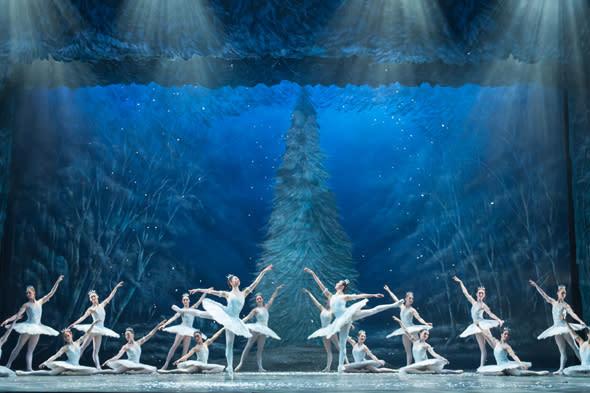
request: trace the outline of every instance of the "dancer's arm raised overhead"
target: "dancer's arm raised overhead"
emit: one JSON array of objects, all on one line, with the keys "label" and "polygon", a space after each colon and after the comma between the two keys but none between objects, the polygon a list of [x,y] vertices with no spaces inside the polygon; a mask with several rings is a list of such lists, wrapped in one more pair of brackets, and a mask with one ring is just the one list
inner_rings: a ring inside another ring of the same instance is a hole
[{"label": "dancer's arm raised overhead", "polygon": [[315,273],[310,269],[306,267],[304,269],[305,273],[306,272],[312,275],[312,276],[314,280],[317,284],[321,290],[324,295],[329,298],[332,294],[330,292],[319,279]]},{"label": "dancer's arm raised overhead", "polygon": [[256,287],[260,282],[264,275],[273,268],[273,265],[271,264],[261,271],[261,272],[256,278],[252,284],[245,288],[243,292],[244,296],[246,296],[253,292]]},{"label": "dancer's arm raised overhead", "polygon": [[166,323],[166,319],[165,319],[162,321],[155,327],[146,335],[140,339],[135,341],[141,346],[142,345],[150,339],[160,328],[160,327]]},{"label": "dancer's arm raised overhead", "polygon": [[[396,295],[392,292],[388,286],[389,285],[384,285],[384,290],[391,296],[394,301],[394,302],[398,302],[399,300]],[[405,306],[403,305],[399,306],[402,308]]]},{"label": "dancer's arm raised overhead", "polygon": [[64,276],[65,275],[60,275],[56,281],[50,292],[39,300],[40,303],[43,304],[49,301],[54,295],[55,294],[60,283],[63,280]]},{"label": "dancer's arm raised overhead", "polygon": [[305,288],[301,288],[304,293],[308,294],[315,306],[321,310],[325,309],[325,308],[313,295],[310,291]]},{"label": "dancer's arm raised overhead", "polygon": [[270,299],[265,306],[268,310],[270,308],[274,300],[275,299],[278,292],[278,291],[284,287],[284,284],[282,284],[278,286],[273,293]]},{"label": "dancer's arm raised overhead", "polygon": [[[206,298],[207,294],[208,293],[203,293],[195,304],[194,304],[189,308],[193,308],[195,309],[199,307],[202,303],[205,298]],[[213,287],[210,287],[209,290],[213,290]]]},{"label": "dancer's arm raised overhead", "polygon": [[101,304],[104,307],[110,302],[116,293],[118,289],[122,286],[123,286],[124,282],[122,281],[115,286],[107,298],[102,301]]},{"label": "dancer's arm raised overhead", "polygon": [[532,280],[529,280],[530,285],[532,285],[539,293],[544,299],[546,302],[552,305],[556,303],[557,301],[549,296],[539,287],[537,283]]},{"label": "dancer's arm raised overhead", "polygon": [[470,295],[467,289],[463,283],[461,279],[460,280],[457,276],[453,276],[453,280],[459,283],[460,286],[463,293],[467,299],[471,304],[476,303],[475,299]]}]

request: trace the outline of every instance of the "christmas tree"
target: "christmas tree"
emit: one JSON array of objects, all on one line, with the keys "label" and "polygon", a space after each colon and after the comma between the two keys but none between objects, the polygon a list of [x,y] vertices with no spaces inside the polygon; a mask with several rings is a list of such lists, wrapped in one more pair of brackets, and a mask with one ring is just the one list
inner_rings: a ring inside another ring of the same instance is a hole
[{"label": "christmas tree", "polygon": [[346,278],[354,282],[358,274],[351,256],[352,244],[340,223],[334,195],[330,190],[327,183],[329,175],[322,162],[325,156],[320,149],[317,115],[307,93],[304,89],[292,114],[292,125],[284,137],[286,149],[276,176],[275,193],[266,238],[262,244],[263,254],[257,265],[260,270],[272,263],[275,267],[264,279],[258,288],[267,301],[276,285],[285,284],[284,289],[280,291],[271,309],[269,326],[281,336],[284,343],[298,344],[307,343],[306,339],[309,334],[320,327],[319,316],[320,311],[301,289],[305,287],[313,292],[320,303],[325,303],[326,298],[321,293],[310,275],[303,270],[305,266],[313,269],[330,291],[337,281]]}]

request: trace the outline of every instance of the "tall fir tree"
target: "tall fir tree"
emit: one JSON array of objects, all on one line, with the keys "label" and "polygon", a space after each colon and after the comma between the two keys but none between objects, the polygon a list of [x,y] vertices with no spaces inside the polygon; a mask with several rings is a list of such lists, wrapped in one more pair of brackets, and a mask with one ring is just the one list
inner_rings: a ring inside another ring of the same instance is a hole
[{"label": "tall fir tree", "polygon": [[354,282],[358,275],[351,255],[352,244],[340,223],[335,198],[327,183],[329,176],[323,164],[324,155],[319,146],[319,127],[316,120],[317,114],[306,91],[304,89],[291,116],[293,122],[284,137],[286,149],[276,176],[273,210],[270,217],[266,238],[262,244],[263,254],[257,264],[258,271],[271,264],[275,266],[263,280],[259,289],[267,299],[277,285],[284,284],[284,289],[280,291],[270,311],[270,325],[282,338],[282,344],[307,344],[306,336],[320,327],[319,310],[313,304],[307,295],[301,291],[304,286],[313,292],[320,303],[325,303],[326,298],[320,291],[310,275],[304,271],[304,266],[314,270],[327,287],[331,288],[338,280],[347,278]]}]

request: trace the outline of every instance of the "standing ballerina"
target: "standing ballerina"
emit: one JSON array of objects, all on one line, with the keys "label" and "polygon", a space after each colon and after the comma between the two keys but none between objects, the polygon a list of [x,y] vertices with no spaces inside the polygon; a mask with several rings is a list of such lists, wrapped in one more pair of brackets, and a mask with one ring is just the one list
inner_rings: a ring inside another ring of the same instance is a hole
[{"label": "standing ballerina", "polygon": [[[382,367],[385,363],[384,361],[377,358],[369,349],[365,343],[366,341],[366,333],[364,330],[360,330],[357,335],[357,342],[348,336],[348,341],[352,346],[352,354],[354,359],[353,363],[346,364],[344,367],[344,372],[353,373],[373,373],[396,372],[396,370]],[[369,356],[372,360],[367,360],[365,356]]]},{"label": "standing ballerina", "polygon": [[[225,367],[222,365],[208,363],[209,351],[208,346],[214,342],[225,329],[226,328],[221,328],[210,338],[203,342],[203,334],[197,329],[194,334],[194,338],[197,343],[189,352],[174,362],[173,365],[177,366],[177,371],[185,373],[217,373],[222,372]],[[188,360],[193,354],[197,354],[197,360],[195,361]]]},{"label": "standing ballerina", "polygon": [[[331,324],[324,328],[317,330],[308,337],[308,339],[316,337],[325,337],[329,339],[336,334],[339,334],[339,361],[338,372],[344,371],[344,362],[346,355],[346,343],[352,322],[359,320],[397,306],[403,302],[403,300],[392,304],[381,305],[367,310],[362,310],[368,301],[367,298],[382,298],[384,294],[367,294],[345,295],[344,292],[349,289],[349,280],[339,280],[334,287],[335,291],[334,295],[325,287],[314,272],[307,267],[303,269],[311,274],[325,296],[329,298],[331,310],[334,312],[335,318]],[[346,301],[361,300],[346,308]]]},{"label": "standing ballerina", "polygon": [[[187,354],[189,347],[191,338],[196,330],[193,326],[195,315],[188,312],[182,312],[181,309],[160,328],[165,332],[175,334],[175,339],[167,355],[165,363],[160,370],[166,370],[170,361],[181,341],[183,342],[182,355],[183,356]],[[182,303],[185,309],[191,308],[194,309],[198,308],[206,296],[205,292],[193,306],[190,306],[190,298],[188,293],[182,294]],[[181,324],[170,327],[165,327],[168,325],[179,317],[181,318]]]},{"label": "standing ballerina", "polygon": [[68,326],[68,329],[74,328],[85,333],[91,325],[87,324],[79,324],[91,315],[94,322],[95,321],[100,320],[101,322],[93,328],[92,334],[88,336],[88,340],[85,341],[80,349],[82,354],[92,340],[93,348],[92,357],[96,368],[100,370],[101,368],[99,357],[99,352],[101,345],[103,336],[119,338],[119,334],[110,329],[104,327],[104,321],[106,316],[106,312],[105,308],[112,299],[118,290],[123,284],[123,282],[119,282],[113,289],[107,298],[103,301],[99,303],[99,298],[97,292],[93,290],[88,292],[89,299],[92,304],[80,318]]},{"label": "standing ballerina", "polygon": [[[494,327],[501,326],[503,325],[503,321],[492,312],[483,300],[486,295],[485,287],[478,287],[476,294],[477,301],[472,298],[463,283],[456,275],[452,279],[460,284],[463,293],[472,306],[471,309],[471,316],[474,323],[470,324],[460,335],[462,339],[474,334],[479,346],[481,355],[480,360],[480,367],[484,366],[487,358],[486,343],[486,336],[481,332],[484,330],[488,330]],[[485,312],[495,320],[488,320],[483,318],[483,313]],[[493,348],[492,342],[487,343]],[[474,324],[477,320],[478,325]]]},{"label": "standing ballerina", "polygon": [[[486,336],[487,340],[493,344],[493,352],[496,363],[496,365],[492,365],[480,367],[477,370],[478,373],[486,375],[505,375],[518,376],[545,375],[549,373],[546,371],[531,371],[527,369],[533,365],[529,362],[522,362],[514,352],[512,348],[508,343],[511,333],[511,332],[508,328],[504,328],[500,340],[496,339],[489,330],[482,329],[482,333]],[[514,361],[508,361],[508,354]],[[478,321],[475,321],[476,325],[480,325]]]},{"label": "standing ballerina", "polygon": [[572,318],[581,323],[569,325],[575,330],[581,330],[587,326],[573,311],[569,305],[565,302],[566,292],[566,288],[563,284],[558,286],[557,295],[557,300],[550,297],[533,281],[529,280],[530,284],[537,289],[546,302],[552,305],[552,311],[553,325],[541,333],[537,338],[539,340],[553,336],[560,352],[560,367],[554,374],[561,374],[565,366],[567,360],[566,343],[570,345],[577,357],[580,358],[580,354],[568,329],[560,315],[564,315],[569,314]]},{"label": "standing ballerina", "polygon": [[[151,338],[167,320],[163,320],[145,336],[138,340],[134,340],[135,334],[134,329],[129,327],[125,332],[125,338],[127,342],[114,357],[104,362],[102,366],[107,366],[111,368],[108,373],[120,374],[121,373],[153,373],[157,371],[156,367],[141,363],[140,364],[141,346]],[[119,360],[123,354],[127,353],[127,359]]]},{"label": "standing ballerina", "polygon": [[[400,304],[400,318],[403,322],[407,330],[412,334],[414,338],[417,338],[417,333],[424,329],[428,330],[432,328],[432,323],[427,322],[421,318],[417,310],[413,306],[414,297],[413,292],[407,292],[404,299],[404,304]],[[389,338],[400,335],[402,336],[402,342],[406,352],[407,366],[413,362],[412,349],[412,343],[409,337],[405,334],[404,330],[400,327],[385,337]],[[395,294],[391,291],[387,285],[383,286],[395,302],[399,301]],[[415,325],[412,318],[416,318],[423,325]]]},{"label": "standing ballerina", "polygon": [[256,323],[246,324],[252,334],[247,343],[242,353],[240,361],[238,365],[235,369],[236,372],[240,370],[247,355],[256,341],[257,345],[257,358],[258,372],[263,372],[267,371],[262,366],[262,355],[266,338],[267,336],[278,340],[280,340],[280,338],[274,331],[268,328],[269,310],[279,290],[285,286],[281,285],[276,288],[267,304],[264,306],[264,299],[261,294],[257,294],[255,300],[257,305],[243,320],[244,323],[256,315]]},{"label": "standing ballerina", "polygon": [[[426,341],[429,337],[429,330],[425,329],[419,332],[419,338],[415,338],[406,328],[402,320],[394,316],[393,319],[397,321],[413,343],[412,349],[413,353],[414,363],[411,364],[400,369],[399,372],[403,374],[408,373],[434,373],[439,374],[443,373],[450,374],[458,374],[464,372],[461,370],[443,370],[444,366],[451,363],[445,358],[436,353],[432,347]],[[431,354],[435,359],[428,359],[427,352]]]},{"label": "standing ballerina", "polygon": [[[91,335],[94,328],[101,320],[97,319],[89,326],[84,335],[74,342],[72,332],[69,328],[62,330],[62,337],[66,344],[55,354],[39,365],[39,369],[49,368],[49,371],[42,370],[22,373],[18,370],[16,375],[58,375],[62,374],[79,375],[90,375],[100,371],[95,368],[80,365],[79,361],[82,351],[81,346]],[[67,361],[57,361],[64,353],[67,357]]]},{"label": "standing ballerina", "polygon": [[[8,328],[4,335],[0,338],[0,359],[1,357],[2,352],[1,350],[3,345],[4,345],[12,331],[16,323],[16,321],[14,321]],[[6,367],[2,366],[0,366],[0,377],[9,377],[16,376],[16,375],[13,371]],[[22,318],[21,314],[18,319]]]},{"label": "standing ballerina", "polygon": [[37,344],[41,334],[46,335],[57,336],[59,333],[55,330],[45,325],[41,324],[42,306],[52,298],[64,276],[60,275],[49,293],[40,299],[36,301],[36,292],[33,286],[26,287],[26,295],[29,301],[21,306],[17,313],[0,324],[0,327],[16,320],[26,313],[27,317],[26,322],[16,324],[14,330],[20,334],[18,341],[12,352],[6,365],[7,368],[11,368],[13,362],[20,352],[24,345],[28,343],[26,358],[27,371],[32,371],[32,362],[33,352]]},{"label": "standing ballerina", "polygon": [[227,278],[231,291],[218,291],[211,289],[194,289],[189,291],[190,295],[199,292],[225,298],[228,301],[226,306],[206,298],[203,302],[203,308],[211,315],[214,320],[225,327],[226,347],[225,354],[227,362],[227,371],[233,377],[233,347],[235,334],[248,338],[252,336],[247,326],[240,320],[239,315],[244,305],[245,299],[255,288],[259,283],[265,274],[272,269],[272,265],[269,265],[259,274],[252,284],[242,291],[239,289],[240,285],[240,281],[238,277],[230,274]]},{"label": "standing ballerina", "polygon": [[564,315],[560,315],[560,317],[563,321],[578,344],[581,363],[580,365],[567,367],[563,371],[564,374],[568,376],[590,376],[590,330],[586,327],[584,330],[587,337],[586,342],[580,335],[579,336],[565,319]]},{"label": "standing ballerina", "polygon": [[[308,294],[312,301],[320,310],[320,316],[321,328],[326,328],[331,322],[334,315],[330,309],[330,304],[329,297],[327,297],[327,303],[325,307],[313,296],[309,290],[303,288],[302,291]],[[329,338],[325,337],[321,337],[324,346],[326,350],[327,356],[327,362],[326,366],[321,372],[329,372],[331,367],[333,357],[331,347],[331,342],[335,347],[338,352],[339,350],[339,346],[338,335],[336,334]]]}]

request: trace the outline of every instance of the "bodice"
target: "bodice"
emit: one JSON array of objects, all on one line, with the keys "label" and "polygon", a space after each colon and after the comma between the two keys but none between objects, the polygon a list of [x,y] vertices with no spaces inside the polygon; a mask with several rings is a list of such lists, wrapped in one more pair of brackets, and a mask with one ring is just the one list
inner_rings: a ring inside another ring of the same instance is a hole
[{"label": "bodice", "polygon": [[552,307],[552,311],[553,325],[556,326],[565,326],[565,322],[560,318],[560,315],[566,316],[566,313],[565,304],[555,303]]},{"label": "bodice", "polygon": [[195,316],[188,313],[181,313],[181,325],[192,328],[195,317]]},{"label": "bodice", "polygon": [[197,360],[203,363],[208,363],[209,350],[207,345],[203,344],[202,346],[201,344],[201,348],[197,354]]},{"label": "bodice", "polygon": [[497,343],[494,348],[494,351],[493,351],[496,364],[500,365],[509,362],[506,350],[505,350],[503,345],[499,343]]},{"label": "bodice", "polygon": [[415,341],[412,348],[412,352],[414,359],[415,362],[420,362],[428,359],[426,350],[425,346],[427,344],[419,341]]},{"label": "bodice", "polygon": [[99,304],[95,307],[93,312],[91,314],[93,321],[100,320],[98,319],[102,320],[94,326],[99,327],[104,327],[104,322],[106,314],[106,312],[103,306]]},{"label": "bodice", "polygon": [[68,345],[68,347],[66,351],[67,362],[73,365],[79,365],[79,361],[81,354],[80,346],[76,343],[75,342],[73,343]]},{"label": "bodice", "polygon": [[484,310],[483,303],[476,302],[472,304],[471,312],[471,316],[474,322],[475,320],[479,321],[483,320],[483,316]]},{"label": "bodice", "polygon": [[35,303],[29,304],[29,306],[26,310],[27,319],[26,323],[36,324],[40,324],[42,313],[42,306],[40,302],[38,301],[33,302]]},{"label": "bodice", "polygon": [[403,323],[406,327],[414,325],[413,320],[413,316],[411,312],[411,307],[410,307],[405,306],[400,312],[400,318]]},{"label": "bodice", "polygon": [[362,348],[359,344],[355,344],[353,347],[352,352],[353,358],[355,362],[361,362],[365,360],[365,353],[362,349]]},{"label": "bodice", "polygon": [[330,307],[336,318],[337,318],[345,312],[346,308],[346,302],[343,297],[343,295],[332,295],[330,298]]},{"label": "bodice", "polygon": [[266,326],[268,325],[269,315],[269,313],[266,307],[257,307],[256,319],[256,323]]},{"label": "bodice", "polygon": [[579,350],[581,365],[586,366],[590,366],[590,346],[589,344],[585,344],[580,347]]},{"label": "bodice", "polygon": [[141,346],[135,342],[136,343],[130,344],[128,344],[127,359],[138,364],[140,362],[141,350]]},{"label": "bodice", "polygon": [[228,315],[235,318],[239,318],[239,315],[243,308],[245,300],[244,296],[240,292],[237,296],[232,290],[227,297],[227,302],[226,311]]},{"label": "bodice", "polygon": [[327,326],[331,323],[332,319],[332,313],[331,311],[323,308],[320,314],[320,318],[321,326],[322,328]]}]

